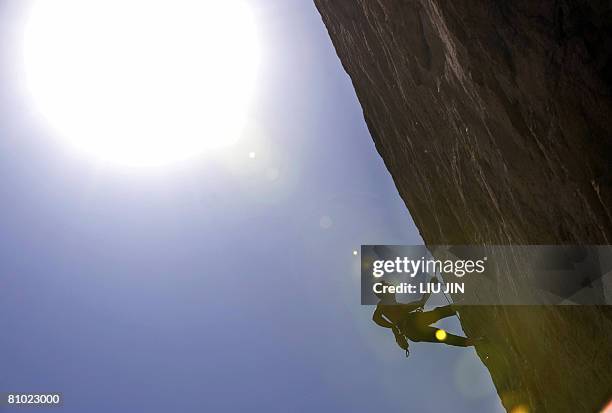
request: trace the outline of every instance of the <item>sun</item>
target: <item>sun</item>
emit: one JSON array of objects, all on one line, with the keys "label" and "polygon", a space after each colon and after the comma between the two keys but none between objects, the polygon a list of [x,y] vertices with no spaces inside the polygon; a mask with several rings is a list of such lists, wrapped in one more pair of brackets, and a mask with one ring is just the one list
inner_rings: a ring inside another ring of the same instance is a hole
[{"label": "sun", "polygon": [[197,157],[218,147],[232,145],[241,135],[253,95],[259,63],[259,42],[253,15],[247,4],[237,0],[35,0],[27,8],[23,39],[24,80],[27,92],[36,108],[55,135],[62,138],[80,153],[102,161],[132,166],[156,166]]}]

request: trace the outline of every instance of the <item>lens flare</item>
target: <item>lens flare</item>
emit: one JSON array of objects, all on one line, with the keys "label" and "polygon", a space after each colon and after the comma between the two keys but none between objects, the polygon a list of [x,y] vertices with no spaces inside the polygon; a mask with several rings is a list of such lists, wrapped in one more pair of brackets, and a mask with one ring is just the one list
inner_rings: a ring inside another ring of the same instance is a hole
[{"label": "lens flare", "polygon": [[447,337],[447,335],[446,331],[442,329],[438,329],[435,334],[436,339],[439,341],[445,341]]}]

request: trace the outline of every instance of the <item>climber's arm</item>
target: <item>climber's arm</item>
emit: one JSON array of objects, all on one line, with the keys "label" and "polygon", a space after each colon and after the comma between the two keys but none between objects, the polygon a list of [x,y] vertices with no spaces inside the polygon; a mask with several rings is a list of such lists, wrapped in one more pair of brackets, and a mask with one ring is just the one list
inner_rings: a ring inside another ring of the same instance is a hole
[{"label": "climber's arm", "polygon": [[393,328],[394,324],[389,321],[385,318],[384,318],[382,310],[378,305],[375,311],[372,318],[375,323],[380,326],[386,328]]},{"label": "climber's arm", "polygon": [[[423,295],[420,299],[409,303],[401,304],[402,308],[402,313],[407,314],[413,311],[418,309],[422,309],[430,297],[432,292],[428,292]],[[433,277],[430,282],[433,283],[438,283],[437,278]]]}]

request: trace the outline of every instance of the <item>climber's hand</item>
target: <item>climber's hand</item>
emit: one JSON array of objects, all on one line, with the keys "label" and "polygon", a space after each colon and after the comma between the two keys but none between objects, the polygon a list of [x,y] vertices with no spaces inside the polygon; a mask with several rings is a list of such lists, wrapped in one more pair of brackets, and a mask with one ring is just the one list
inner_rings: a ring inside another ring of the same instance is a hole
[{"label": "climber's hand", "polygon": [[406,351],[408,350],[409,344],[405,337],[403,335],[399,334],[398,334],[396,335],[395,336],[396,342],[400,348],[401,348]]}]

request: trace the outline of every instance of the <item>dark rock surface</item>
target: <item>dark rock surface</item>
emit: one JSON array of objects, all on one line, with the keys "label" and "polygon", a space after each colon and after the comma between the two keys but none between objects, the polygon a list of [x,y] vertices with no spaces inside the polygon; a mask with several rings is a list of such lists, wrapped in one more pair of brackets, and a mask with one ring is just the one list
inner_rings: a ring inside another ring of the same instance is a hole
[{"label": "dark rock surface", "polygon": [[[373,139],[426,244],[612,244],[612,13],[610,1],[546,0],[497,1],[493,0],[315,0],[341,61],[352,80]],[[468,307],[461,309],[462,323],[467,334],[488,336],[489,341],[476,349],[489,370],[504,404],[509,411],[521,403],[529,406],[531,412],[596,412],[612,394],[612,312],[609,307],[550,308]]]}]

